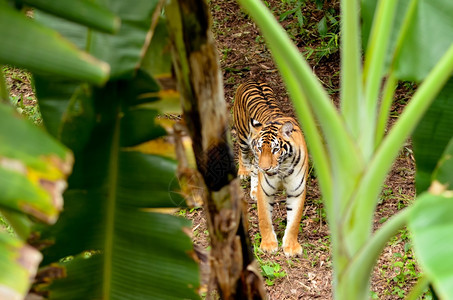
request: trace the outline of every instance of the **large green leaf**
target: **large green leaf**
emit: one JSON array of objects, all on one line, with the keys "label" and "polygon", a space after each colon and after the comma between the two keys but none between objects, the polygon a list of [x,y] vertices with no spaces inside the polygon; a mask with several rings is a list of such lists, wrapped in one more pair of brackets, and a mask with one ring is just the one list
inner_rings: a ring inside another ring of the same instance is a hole
[{"label": "large green leaf", "polygon": [[[164,135],[165,131],[154,122],[157,111],[145,106],[162,98],[160,86],[152,76],[154,72],[143,70],[140,65],[144,52],[148,47],[151,23],[157,1],[136,1],[132,6],[126,1],[114,0],[109,2],[109,8],[122,18],[122,26],[117,35],[111,36],[89,31],[89,40],[86,30],[78,25],[60,20],[42,13],[36,14],[39,21],[56,28],[80,47],[111,64],[113,77],[104,87],[100,88],[48,76],[36,78],[37,95],[46,128],[74,151],[76,161],[65,197],[65,209],[57,223],[50,230],[41,229],[41,237],[36,246],[51,245],[44,250],[43,270],[54,267],[62,269],[65,277],[35,288],[48,291],[50,299],[154,299],[197,298],[198,276],[197,265],[190,255],[192,248],[190,239],[185,232],[191,224],[187,221],[170,215],[158,214],[152,210],[184,205],[184,200],[180,194],[176,172],[176,162],[167,158],[132,151],[129,147]],[[54,264],[67,256],[76,257],[64,263]],[[88,258],[84,256],[85,251],[96,252],[94,256]],[[85,274],[96,274],[94,278]]]},{"label": "large green leaf", "polygon": [[111,79],[126,78],[131,78],[139,66],[149,42],[149,35],[153,17],[156,12],[159,1],[155,0],[151,1],[135,1],[133,6],[128,1],[115,0],[107,2],[108,8],[116,15],[121,18],[121,27],[117,33],[113,35],[92,31],[73,23],[38,11],[35,15],[36,20],[58,31],[64,36],[73,42],[81,49],[85,49],[92,55],[108,63],[111,68]]},{"label": "large green leaf", "polygon": [[39,251],[27,245],[21,240],[6,233],[0,231],[0,299],[23,299],[29,289],[30,283],[29,279],[34,277],[42,256]]},{"label": "large green leaf", "polygon": [[[141,65],[143,71],[153,75],[159,82],[162,88],[162,89],[159,93],[160,101],[147,104],[147,107],[157,109],[164,113],[181,114],[182,112],[180,101],[180,96],[176,89],[176,82],[174,77],[173,79],[172,68],[171,43],[168,30],[166,18],[161,17],[156,25],[150,45],[146,52]],[[141,99],[151,99],[157,95],[150,93],[142,93],[140,96]],[[159,56],[159,60],[155,58]]]},{"label": "large green leaf", "polygon": [[453,136],[447,144],[444,151],[440,157],[431,177],[432,181],[429,191],[421,194],[417,199],[411,213],[408,225],[412,233],[415,252],[418,258],[419,263],[441,299],[453,299],[453,258],[451,254],[453,253],[453,218],[451,217],[453,213]]},{"label": "large green leaf", "polygon": [[453,77],[447,83],[439,95],[433,103],[417,127],[413,135],[413,140],[414,154],[416,161],[416,185],[417,193],[421,193],[427,189],[431,183],[432,179],[432,175],[438,163],[448,144],[453,137]]},{"label": "large green leaf", "polygon": [[17,0],[17,1],[34,7],[53,14],[60,17],[85,25],[92,28],[111,33],[113,33],[117,31],[120,25],[120,20],[107,9],[95,2],[88,0],[61,0],[57,1],[39,0]]},{"label": "large green leaf", "polygon": [[[60,268],[67,276],[54,282],[50,287],[43,287],[50,290],[49,299],[100,299],[102,294],[101,286],[106,285],[103,269],[111,268],[112,273],[111,294],[103,299],[195,299],[194,289],[198,284],[196,276],[192,276],[197,272],[196,264],[192,264],[191,268],[187,268],[187,255],[182,250],[190,251],[191,246],[187,241],[187,236],[180,230],[182,226],[189,226],[188,221],[183,219],[175,220],[175,217],[156,213],[139,212],[134,214],[133,226],[123,226],[114,237],[116,241],[113,251],[115,259],[112,264],[106,266],[105,255],[97,254],[86,259],[83,254],[68,262],[53,264],[52,268]],[[134,276],[129,272],[134,269]],[[124,217],[121,213],[118,217]]]},{"label": "large green leaf", "polygon": [[[51,241],[57,235],[57,243],[51,247],[43,251],[45,255],[45,263],[55,261],[62,257],[77,254],[85,250],[103,248],[106,236],[106,228],[107,223],[106,206],[119,204],[130,213],[130,218],[115,220],[122,226],[130,226],[129,222],[133,222],[134,215],[142,209],[153,207],[174,207],[184,204],[183,200],[177,191],[178,187],[175,172],[176,167],[173,161],[163,158],[130,151],[121,151],[118,169],[113,171],[119,172],[119,181],[116,186],[110,186],[109,190],[107,185],[113,183],[103,180],[95,180],[101,176],[106,176],[107,170],[102,170],[106,158],[101,158],[105,153],[101,150],[91,152],[95,159],[86,162],[87,166],[80,166],[84,169],[91,167],[93,175],[86,175],[89,178],[77,177],[77,164],[73,175],[70,179],[70,188],[65,194],[65,209],[56,225],[46,234],[41,235],[43,239]],[[108,199],[112,191],[118,194],[118,199]],[[84,236],[79,239],[74,239],[74,236]],[[92,165],[95,160],[99,160],[98,164]],[[84,189],[80,187],[90,185],[92,186]],[[71,186],[81,186],[72,190]],[[104,148],[101,144],[93,143]]]},{"label": "large green leaf", "polygon": [[2,0],[0,0],[0,35],[1,39],[0,56],[0,64],[9,64],[26,68],[34,72],[59,74],[58,75],[74,79],[87,81],[98,84],[104,83],[108,77],[109,69],[108,65],[79,50],[66,40],[64,39],[54,31],[39,24],[21,14],[10,7]]},{"label": "large green leaf", "polygon": [[51,223],[55,222],[63,205],[61,195],[65,185],[64,180],[72,168],[72,155],[60,144],[34,125],[15,116],[11,107],[0,105],[0,191],[0,207],[30,214],[44,221]]},{"label": "large green leaf", "polygon": [[[449,0],[419,0],[406,37],[396,62],[396,74],[399,79],[408,80],[421,81],[428,73],[453,43],[453,7],[453,1]],[[409,5],[409,0],[404,1]]]},{"label": "large green leaf", "polygon": [[0,208],[16,230],[17,236],[12,236],[0,231],[0,299],[20,299],[24,297],[28,290],[30,283],[29,279],[33,277],[43,256],[37,250],[25,244],[24,239],[28,238],[29,224],[24,218],[24,214],[28,214],[40,220],[54,224],[63,205],[61,194],[66,185],[65,180],[72,167],[72,156],[66,148],[30,122],[23,120],[15,114],[13,108],[0,103]]},{"label": "large green leaf", "polygon": [[[168,31],[167,22],[165,18],[161,17],[158,22],[154,31],[152,40],[149,48],[144,57],[142,65],[143,68],[152,74],[158,79],[164,78],[171,77],[172,65],[171,47],[171,43]],[[159,57],[159,60],[154,58]]]},{"label": "large green leaf", "polygon": [[[123,82],[115,82],[93,92],[94,102],[93,109],[98,121],[93,128],[75,124],[72,133],[78,132],[84,136],[83,130],[91,131],[90,138],[81,151],[77,151],[73,175],[69,178],[69,188],[65,195],[65,209],[56,225],[49,230],[42,233],[41,243],[53,245],[43,251],[45,265],[71,255],[78,255],[88,250],[94,250],[102,252],[94,259],[90,259],[72,269],[72,263],[61,265],[68,277],[49,286],[40,288],[49,289],[51,299],[97,299],[96,295],[101,295],[105,299],[147,299],[180,297],[197,298],[194,290],[198,285],[198,276],[197,265],[189,256],[192,247],[190,239],[184,232],[183,228],[190,225],[187,221],[168,215],[163,215],[145,211],[150,208],[175,207],[183,205],[184,201],[178,191],[178,181],[175,174],[176,168],[175,162],[166,158],[130,151],[122,147],[124,140],[131,141],[130,137],[139,136],[156,137],[162,134],[161,130],[150,122],[155,112],[128,105],[131,101],[121,98]],[[93,269],[100,269],[94,283],[85,281],[93,281],[92,277],[78,277],[77,274],[88,273]],[[91,285],[84,295],[79,288],[69,288],[75,284],[81,287]],[[68,119],[62,118],[64,124]]]},{"label": "large green leaf", "polygon": [[428,278],[433,285],[440,299],[453,299],[453,259],[452,255],[453,251],[453,217],[453,192],[450,190],[450,194],[436,195],[428,193],[424,193],[418,197],[412,212],[409,224],[409,228],[412,233],[413,244],[417,260]]},{"label": "large green leaf", "polygon": [[[398,79],[419,81],[423,80],[439,59],[453,42],[453,6],[453,2],[449,0],[399,0],[395,19],[394,30],[390,38],[392,46],[389,49],[389,54],[388,63],[393,59],[395,51],[399,52],[396,58],[394,68]],[[375,12],[377,0],[362,0],[362,31],[364,46],[367,43],[371,26],[372,18]],[[397,47],[397,41],[403,28],[408,31],[403,34],[402,45]],[[410,10],[412,4],[414,5],[409,22],[404,26],[405,17]]]},{"label": "large green leaf", "polygon": [[443,186],[444,186],[450,190],[453,190],[453,136],[451,138],[441,158],[440,158],[436,168],[433,173],[433,178]]}]

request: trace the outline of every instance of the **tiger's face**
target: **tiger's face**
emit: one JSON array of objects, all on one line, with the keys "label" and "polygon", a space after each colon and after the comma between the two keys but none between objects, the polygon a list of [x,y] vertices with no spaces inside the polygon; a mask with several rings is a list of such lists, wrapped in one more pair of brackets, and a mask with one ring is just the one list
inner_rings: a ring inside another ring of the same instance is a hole
[{"label": "tiger's face", "polygon": [[252,120],[251,137],[251,147],[254,157],[256,166],[260,171],[265,173],[270,176],[276,175],[280,169],[285,160],[292,155],[291,138],[292,132],[294,128],[293,124],[290,122],[284,122],[274,121],[264,125]]}]

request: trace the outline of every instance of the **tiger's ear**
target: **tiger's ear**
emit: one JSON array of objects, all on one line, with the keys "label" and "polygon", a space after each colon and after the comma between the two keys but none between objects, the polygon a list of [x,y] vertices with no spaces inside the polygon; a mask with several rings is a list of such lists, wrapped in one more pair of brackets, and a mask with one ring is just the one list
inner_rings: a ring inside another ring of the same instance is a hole
[{"label": "tiger's ear", "polygon": [[282,133],[284,137],[289,138],[292,134],[293,128],[294,130],[294,125],[290,122],[288,121],[283,124],[281,128],[281,133]]},{"label": "tiger's ear", "polygon": [[250,132],[254,135],[261,130],[262,126],[262,124],[256,120],[252,118],[250,120],[250,124],[249,129],[250,127]]}]

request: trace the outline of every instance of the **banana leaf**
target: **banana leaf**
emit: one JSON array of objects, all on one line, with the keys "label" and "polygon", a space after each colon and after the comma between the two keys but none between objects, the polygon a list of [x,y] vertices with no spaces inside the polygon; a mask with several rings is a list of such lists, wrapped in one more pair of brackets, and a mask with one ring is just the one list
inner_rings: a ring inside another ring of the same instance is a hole
[{"label": "banana leaf", "polygon": [[9,64],[24,68],[34,72],[45,73],[51,73],[73,79],[87,81],[96,84],[102,84],[107,80],[109,73],[109,67],[108,65],[81,51],[59,35],[53,30],[39,24],[21,14],[6,4],[5,0],[0,0],[0,35],[1,39],[0,56],[0,64]]},{"label": "banana leaf", "polygon": [[[0,210],[16,231],[16,235],[9,235],[4,232],[0,232],[0,281],[0,299],[20,299],[25,296],[31,284],[30,279],[34,277],[42,257],[40,252],[26,244],[25,240],[30,232],[29,223],[24,215],[32,216],[37,219],[49,223],[55,223],[59,214],[63,207],[62,193],[66,185],[65,179],[71,170],[73,159],[72,154],[64,147],[54,139],[31,123],[20,118],[11,107],[0,103],[0,191]],[[21,223],[20,229],[15,227],[17,223]]]},{"label": "banana leaf", "polygon": [[453,77],[447,83],[439,95],[433,103],[417,127],[412,137],[413,141],[414,156],[416,160],[416,185],[417,195],[427,190],[434,178],[437,165],[453,136]]},{"label": "banana leaf", "polygon": [[[165,135],[166,131],[155,122],[158,110],[146,106],[162,99],[162,90],[159,82],[154,79],[152,71],[145,70],[141,64],[150,44],[149,38],[160,39],[160,35],[153,36],[152,17],[161,14],[156,9],[158,1],[136,1],[132,6],[128,1],[114,0],[108,3],[108,8],[120,17],[123,24],[116,35],[87,31],[79,25],[67,22],[41,12],[37,16],[38,21],[55,28],[81,48],[86,49],[93,55],[108,62],[112,68],[112,77],[103,88],[50,76],[36,76],[36,89],[45,127],[73,151],[75,156],[74,170],[68,181],[68,190],[64,193],[65,209],[55,226],[48,228],[36,227],[41,236],[33,245],[43,248],[44,259],[33,291],[46,293],[50,299],[157,299],[198,298],[196,290],[199,286],[198,266],[192,257],[193,249],[189,235],[190,222],[175,216],[156,213],[162,208],[175,208],[186,204],[180,193],[175,161],[164,156],[145,154],[135,151],[131,147]],[[49,271],[56,275],[48,277]],[[156,42],[157,46],[166,42]]]},{"label": "banana leaf", "polygon": [[0,268],[3,272],[0,272],[0,299],[23,299],[25,296],[31,284],[30,279],[34,277],[42,257],[41,253],[37,250],[29,246],[18,238],[7,234],[3,232],[0,232]]},{"label": "banana leaf", "polygon": [[157,19],[159,12],[157,9],[159,5],[159,1],[135,1],[133,5],[126,1],[121,1],[117,0],[109,2],[107,7],[110,11],[121,19],[121,25],[117,33],[113,35],[90,30],[88,30],[84,27],[40,11],[35,13],[35,19],[49,27],[55,29],[66,38],[75,44],[80,49],[84,49],[98,59],[108,63],[111,68],[111,80],[132,78],[139,67],[150,41],[151,34],[150,29],[153,23],[153,18]]},{"label": "banana leaf", "polygon": [[[411,211],[408,226],[412,234],[413,245],[417,259],[428,281],[433,284],[435,290],[441,299],[449,299],[453,297],[453,278],[452,274],[453,262],[451,258],[452,247],[450,242],[453,237],[453,223],[451,217],[453,213],[452,188],[453,170],[451,162],[453,138],[453,79],[450,79],[433,102],[423,118],[418,125],[412,136],[414,155],[416,162],[416,188],[418,196]],[[453,43],[453,2],[448,0],[403,0],[398,3],[389,50],[388,64],[394,71],[397,79],[421,82],[436,63]],[[366,42],[371,26],[368,16],[373,15],[377,0],[362,0],[363,34]],[[408,23],[402,25],[408,19]]]},{"label": "banana leaf", "polygon": [[[400,0],[397,5],[397,9],[394,21],[393,29],[390,39],[390,45],[388,53],[388,67],[394,59],[394,68],[397,79],[404,80],[415,81],[419,82],[423,80],[439,59],[453,42],[453,18],[450,17],[453,13],[453,2],[449,0]],[[376,9],[377,0],[361,0],[362,4],[362,37],[364,48],[367,44],[371,28],[372,17]],[[397,40],[404,29],[405,33],[402,36],[402,44],[397,47]],[[410,17],[406,29],[402,26],[406,17]]]},{"label": "banana leaf", "polygon": [[65,187],[64,180],[71,170],[73,157],[66,148],[31,123],[21,119],[13,113],[13,108],[2,104],[0,108],[0,188],[0,208],[28,214],[48,223],[55,223],[59,213],[63,206],[61,194]]},{"label": "banana leaf", "polygon": [[29,5],[36,8],[50,13],[63,18],[69,20],[82,24],[91,28],[110,33],[114,33],[120,28],[120,19],[113,14],[109,10],[95,2],[87,0],[62,0],[50,2],[46,0],[17,0],[18,2]]},{"label": "banana leaf", "polygon": [[428,280],[432,283],[435,290],[440,299],[449,299],[453,298],[453,260],[451,254],[453,251],[453,246],[451,242],[453,238],[453,219],[451,218],[453,211],[453,137],[449,142],[433,174],[433,181],[428,192],[424,192],[418,197],[412,210],[408,225],[412,233],[413,245],[417,259]]},{"label": "banana leaf", "polygon": [[[179,297],[198,298],[194,290],[198,285],[198,274],[197,265],[190,255],[193,250],[189,236],[185,232],[191,223],[170,215],[163,215],[148,211],[153,208],[179,207],[185,203],[178,191],[178,181],[176,177],[176,162],[167,158],[131,151],[126,147],[141,142],[144,137],[157,137],[162,135],[162,129],[152,123],[157,111],[128,106],[129,99],[122,98],[121,84],[113,83],[92,92],[96,105],[92,108],[99,121],[92,127],[66,124],[68,136],[78,133],[84,136],[83,130],[91,131],[90,137],[82,149],[76,152],[74,171],[69,180],[69,187],[65,195],[66,207],[56,225],[42,232],[39,244],[51,246],[43,250],[44,257],[43,266],[54,263],[65,257],[75,256],[74,263],[59,263],[67,277],[39,288],[49,292],[50,299],[96,299],[98,294],[104,299],[146,299]],[[74,277],[70,274],[88,273],[92,269],[100,270],[94,284],[91,276]],[[83,258],[84,264],[79,264],[80,256],[86,251],[100,251],[99,255],[88,259]],[[91,286],[84,294],[76,287]],[[85,264],[87,269],[80,269]]]}]

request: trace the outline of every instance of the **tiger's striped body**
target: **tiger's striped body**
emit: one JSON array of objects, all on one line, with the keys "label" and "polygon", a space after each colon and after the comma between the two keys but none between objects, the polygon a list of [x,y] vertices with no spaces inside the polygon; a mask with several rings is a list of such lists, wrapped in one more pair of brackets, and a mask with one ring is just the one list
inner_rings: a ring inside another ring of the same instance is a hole
[{"label": "tiger's striped body", "polygon": [[282,185],[286,190],[287,198],[287,226],[283,239],[283,249],[285,254],[289,256],[299,254],[303,251],[297,240],[300,222],[302,217],[306,191],[306,183],[308,171],[308,156],[305,142],[302,132],[295,119],[285,116],[278,107],[271,88],[265,83],[247,82],[239,86],[235,96],[233,112],[234,116],[234,122],[240,146],[238,175],[243,177],[251,175],[251,190],[250,195],[252,199],[257,201],[259,225],[262,238],[260,248],[265,251],[273,251],[277,250],[278,245],[272,222],[272,206],[275,194]]}]

